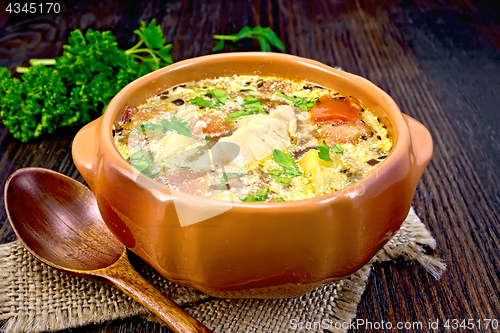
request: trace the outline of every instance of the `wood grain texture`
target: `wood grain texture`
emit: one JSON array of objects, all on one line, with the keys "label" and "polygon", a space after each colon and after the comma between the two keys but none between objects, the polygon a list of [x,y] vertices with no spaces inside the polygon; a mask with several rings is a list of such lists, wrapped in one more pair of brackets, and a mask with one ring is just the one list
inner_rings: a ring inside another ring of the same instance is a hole
[{"label": "wood grain texture", "polygon": [[[174,44],[172,52],[174,61],[212,53],[215,43],[210,36],[237,32],[244,25],[271,26],[285,44],[286,52],[322,62],[368,78],[391,95],[404,112],[420,121],[429,129],[434,140],[435,154],[417,189],[414,205],[417,212],[437,240],[438,246],[436,254],[447,263],[448,269],[440,281],[436,281],[420,267],[403,261],[376,265],[358,311],[358,318],[374,322],[423,322],[451,319],[500,319],[500,218],[500,188],[499,184],[500,146],[497,139],[500,120],[498,91],[500,87],[500,4],[493,0],[417,1],[307,0],[207,1],[156,1],[127,3],[106,1],[89,3],[67,2],[61,15],[9,15],[0,8],[0,65],[13,68],[33,57],[50,57],[58,55],[71,30],[75,28],[113,30],[122,49],[131,47],[136,40],[132,32],[140,20],[148,21],[154,17],[161,23],[166,39]],[[63,129],[52,135],[24,144],[17,141],[1,126],[0,131],[0,179],[3,184],[10,173],[23,166],[39,166],[55,170],[82,181],[72,162],[70,154],[71,141],[78,128]],[[139,319],[70,330],[79,332],[168,332],[167,328]],[[247,41],[237,44],[227,45],[225,51],[245,51],[259,49],[256,42]],[[8,226],[1,242],[14,240],[13,234]],[[6,220],[3,201],[0,205],[0,222]],[[354,332],[376,331],[360,325]],[[432,332],[425,324],[421,332]],[[461,329],[457,331],[480,331]]]}]

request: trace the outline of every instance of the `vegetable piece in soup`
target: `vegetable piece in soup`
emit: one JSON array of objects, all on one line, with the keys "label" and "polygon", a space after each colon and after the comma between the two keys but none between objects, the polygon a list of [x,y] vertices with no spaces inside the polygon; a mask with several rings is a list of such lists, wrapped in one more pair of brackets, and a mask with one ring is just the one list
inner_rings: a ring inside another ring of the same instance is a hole
[{"label": "vegetable piece in soup", "polygon": [[347,96],[333,90],[300,82],[272,77],[248,76],[230,76],[191,82],[173,87],[137,106],[127,107],[119,123],[115,124],[114,139],[119,152],[134,168],[163,185],[182,192],[233,202],[279,202],[305,199],[333,192],[351,185],[365,176],[378,166],[389,153],[393,144],[385,125],[354,96]]}]

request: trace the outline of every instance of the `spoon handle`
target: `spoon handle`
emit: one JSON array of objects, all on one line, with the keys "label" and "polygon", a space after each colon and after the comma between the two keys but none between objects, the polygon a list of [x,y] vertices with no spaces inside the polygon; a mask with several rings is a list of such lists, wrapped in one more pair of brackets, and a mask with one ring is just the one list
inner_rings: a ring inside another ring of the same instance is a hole
[{"label": "spoon handle", "polygon": [[118,288],[127,294],[131,296],[150,311],[156,315],[175,333],[214,333],[191,316],[144,279],[131,265],[125,250],[122,256],[112,265],[100,270],[98,274],[114,284]]}]

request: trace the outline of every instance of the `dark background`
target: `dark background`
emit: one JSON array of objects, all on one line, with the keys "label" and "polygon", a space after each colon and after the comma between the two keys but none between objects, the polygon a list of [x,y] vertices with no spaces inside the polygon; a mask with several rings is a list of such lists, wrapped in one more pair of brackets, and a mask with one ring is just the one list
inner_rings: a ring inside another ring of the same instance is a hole
[{"label": "dark background", "polygon": [[[106,1],[87,3],[62,1],[60,14],[9,14],[4,10],[9,2],[0,1],[0,65],[13,69],[19,65],[26,65],[29,58],[50,58],[61,54],[62,46],[73,29],[112,30],[121,48],[128,49],[138,41],[133,32],[142,20],[149,22],[153,17],[161,24],[166,40],[173,44],[172,54],[174,61],[212,53],[215,44],[211,35],[235,33],[244,26],[270,26],[284,42],[287,53],[317,60],[367,78],[389,93],[404,112],[424,123],[433,136],[435,148],[434,156],[417,189],[414,206],[418,214],[437,240],[438,248],[434,253],[446,262],[448,269],[438,282],[415,263],[402,261],[375,265],[358,310],[358,318],[374,322],[387,321],[395,322],[431,321],[451,319],[500,319],[499,190],[500,147],[497,139],[500,125],[499,99],[500,83],[500,4],[497,0],[485,1],[399,1],[395,0],[369,1],[277,1],[265,0],[232,2],[215,0],[211,1],[136,1],[131,3]],[[83,181],[73,164],[70,154],[71,141],[79,128],[62,129],[54,134],[23,144],[13,138],[0,123],[0,169],[1,195],[8,175],[20,167],[37,166],[53,169]],[[156,324],[136,318],[119,322],[77,329],[71,332],[149,332],[161,330]],[[225,52],[259,50],[256,42],[246,41],[235,45],[226,46]],[[7,224],[2,242],[12,241],[15,237]],[[5,223],[6,216],[2,201],[0,205],[0,223]],[[480,331],[460,329],[454,331]]]}]

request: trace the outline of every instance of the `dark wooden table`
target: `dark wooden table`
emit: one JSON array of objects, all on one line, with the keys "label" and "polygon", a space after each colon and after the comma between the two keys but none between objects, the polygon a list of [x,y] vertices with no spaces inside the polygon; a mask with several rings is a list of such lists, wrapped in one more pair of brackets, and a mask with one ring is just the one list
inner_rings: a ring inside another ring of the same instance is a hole
[{"label": "dark wooden table", "polygon": [[[497,0],[417,1],[322,1],[262,0],[235,2],[212,0],[208,1],[94,2],[61,2],[61,14],[10,14],[5,11],[8,2],[2,2],[0,8],[0,65],[12,69],[32,58],[54,57],[60,55],[70,31],[76,28],[84,29],[112,30],[122,48],[128,48],[135,44],[134,30],[140,20],[150,21],[154,17],[160,22],[167,41],[173,43],[172,53],[174,61],[212,53],[213,34],[235,33],[244,26],[270,26],[285,43],[287,53],[314,59],[367,78],[389,93],[404,112],[421,121],[431,131],[435,144],[434,156],[417,189],[413,207],[437,240],[438,248],[435,254],[446,262],[448,269],[438,282],[415,263],[401,261],[376,264],[358,310],[358,318],[374,322],[425,322],[450,319],[473,320],[500,319],[500,222],[498,217],[500,201],[499,173],[500,157],[499,133],[500,118],[500,6]],[[0,124],[0,193],[3,198],[3,185],[9,174],[21,167],[36,166],[52,169],[83,181],[72,161],[69,150],[77,128],[63,129],[52,135],[23,144],[12,137],[4,126]],[[70,332],[168,332],[166,328],[135,318],[123,321],[76,329]],[[226,47],[225,52],[258,50],[258,44],[251,42]],[[15,237],[7,225],[1,242],[13,241]],[[0,223],[8,224],[2,200],[0,204]],[[481,330],[458,328],[456,332]],[[358,332],[371,331],[360,326]]]}]

